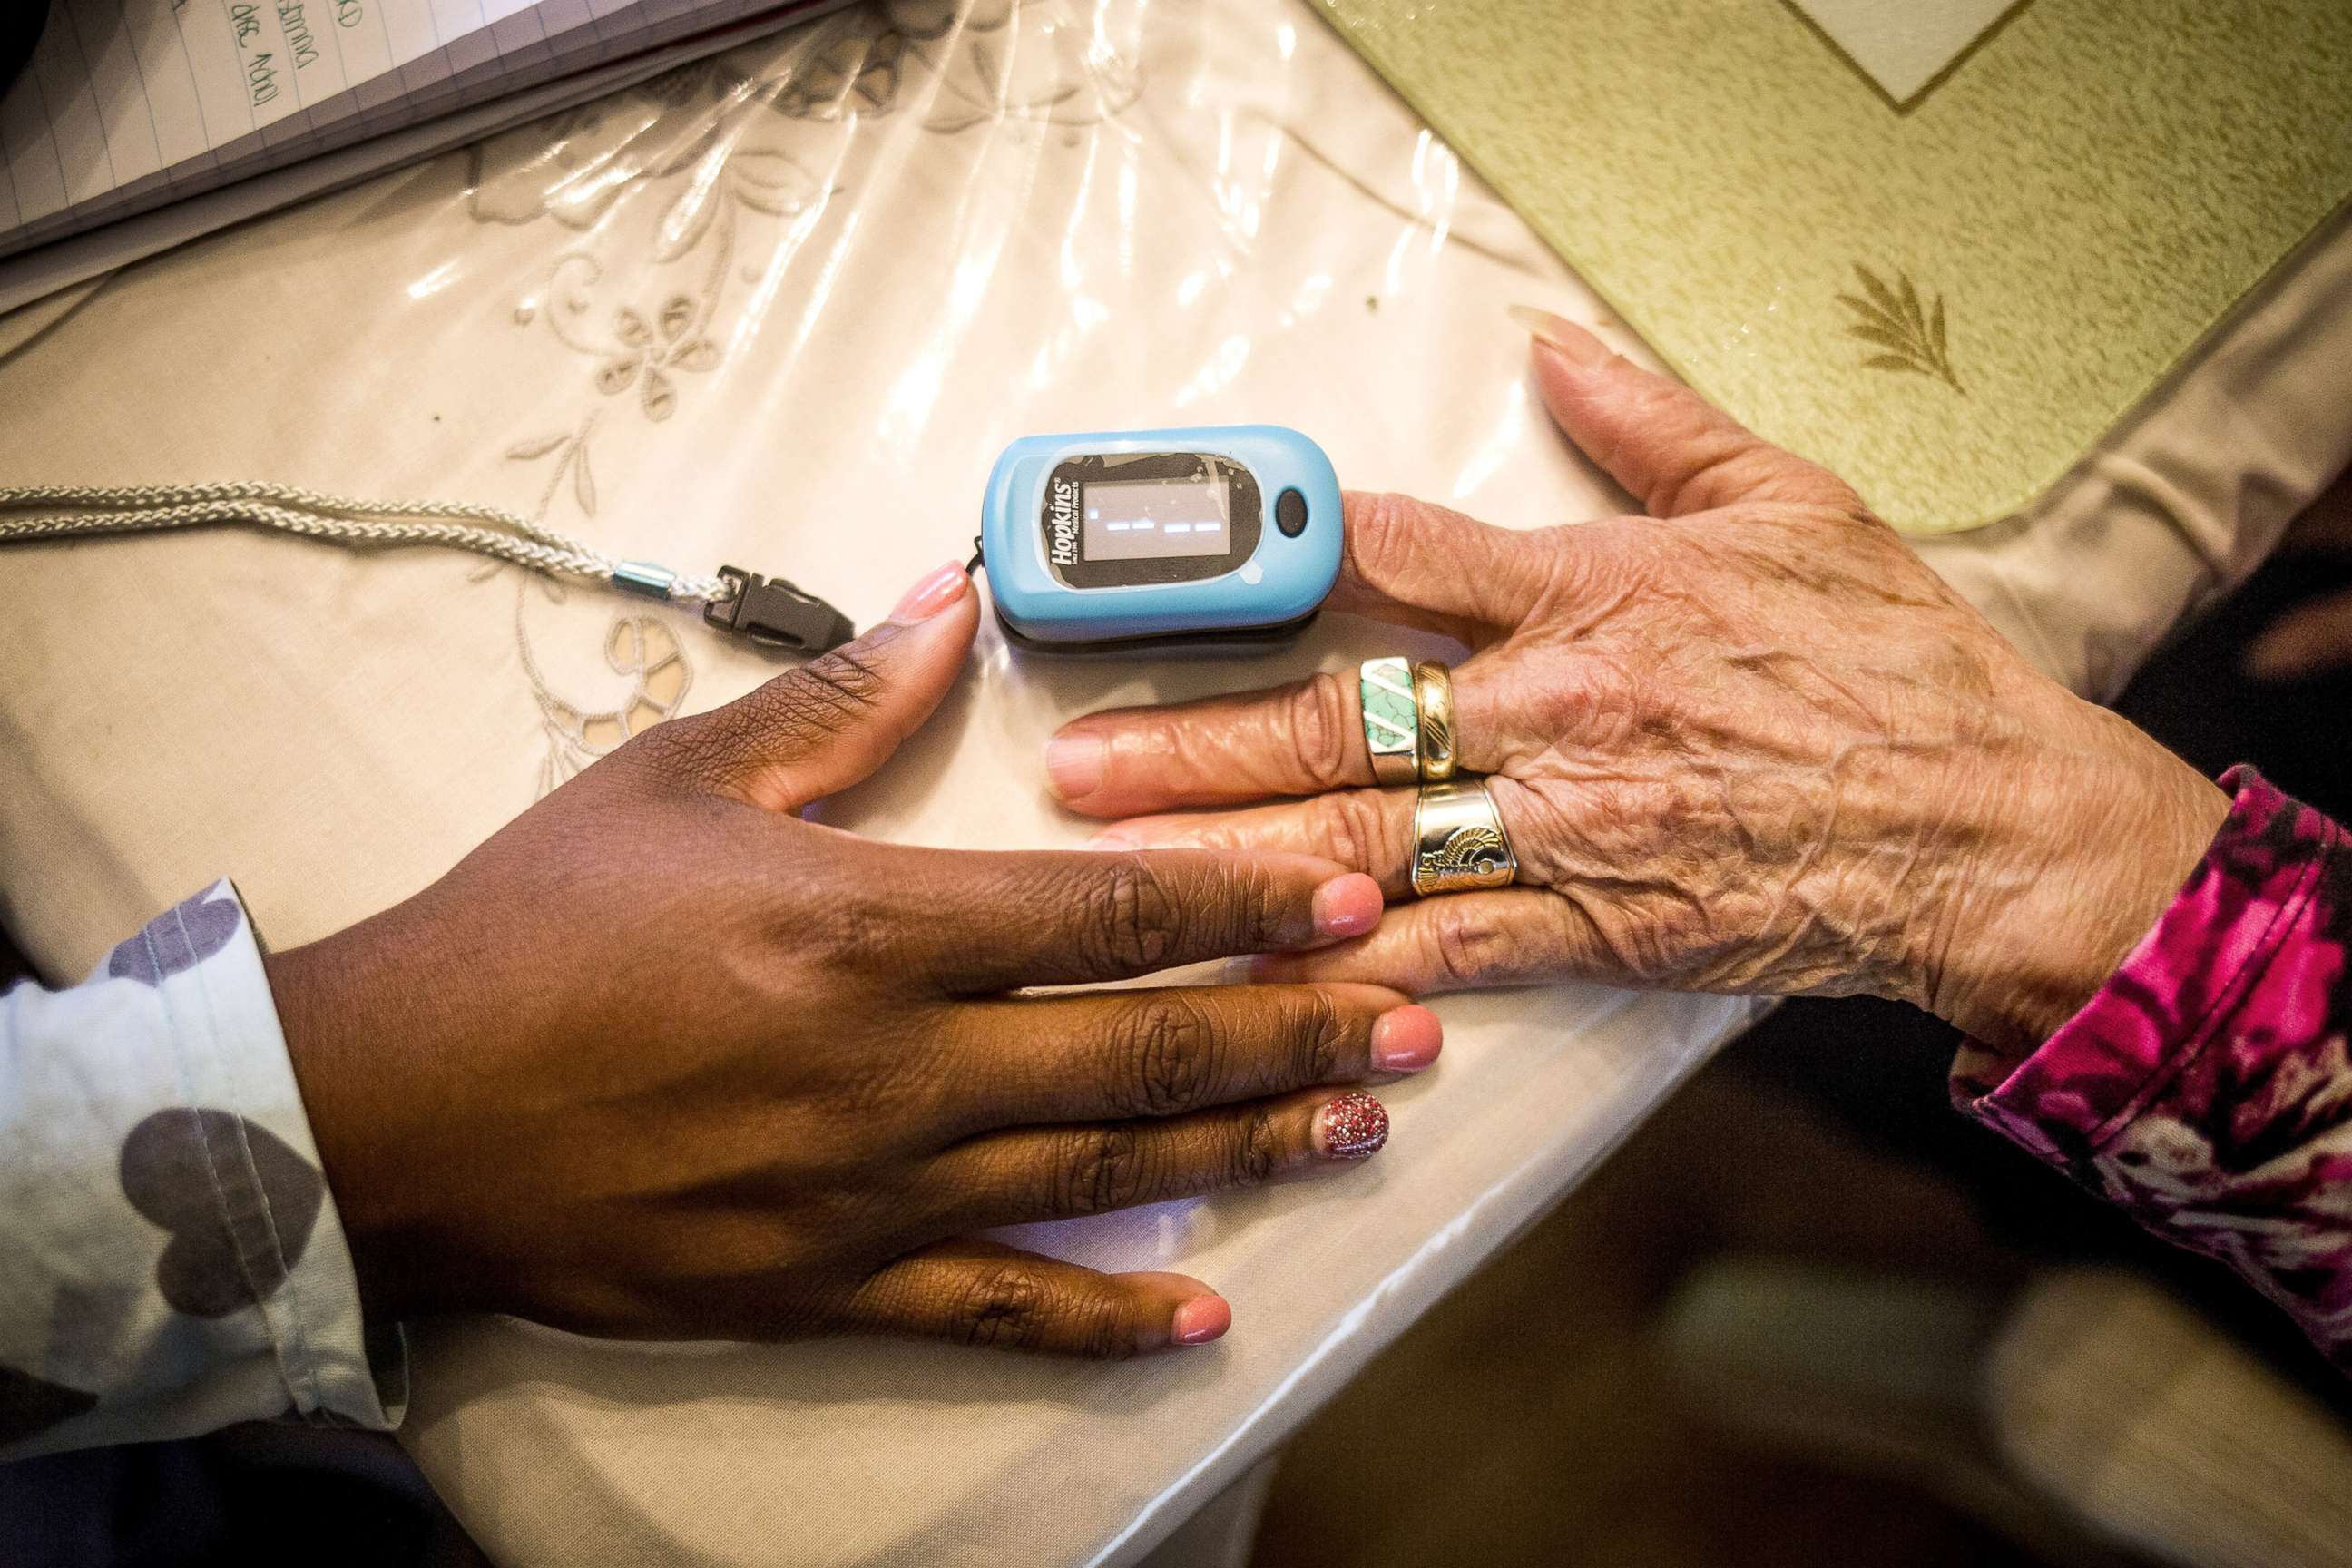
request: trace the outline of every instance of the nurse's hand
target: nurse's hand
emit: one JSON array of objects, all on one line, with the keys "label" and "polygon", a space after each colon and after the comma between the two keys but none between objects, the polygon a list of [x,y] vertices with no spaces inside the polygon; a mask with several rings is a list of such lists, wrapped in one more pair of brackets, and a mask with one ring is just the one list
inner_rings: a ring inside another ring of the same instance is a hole
[{"label": "nurse's hand", "polygon": [[[1414,992],[1581,976],[1623,984],[1748,993],[1874,994],[1916,1001],[1994,1046],[2030,1046],[2085,1002],[2173,896],[2226,814],[2223,793],[2136,729],[2046,679],[1829,472],[1760,441],[1678,384],[1639,369],[1568,322],[1547,318],[1533,352],[1536,379],[1562,430],[1639,501],[1640,513],[1519,532],[1399,496],[1350,496],[1339,608],[1448,635],[1475,651],[1454,670],[1457,757],[1488,784],[1518,861],[1518,887],[1429,899],[1392,911],[1374,936],[1260,968],[1286,978],[1376,980]],[[1407,891],[1413,790],[1372,788],[1352,671],[1292,687],[1181,706],[1101,712],[1066,727],[1046,755],[1053,787],[1074,810],[1122,821],[1098,841],[1129,847],[1186,845],[1312,853],[1375,874],[1392,896]],[[1230,807],[1265,796],[1306,796],[1286,804],[1163,816],[1171,807]]]},{"label": "nurse's hand", "polygon": [[878,843],[801,819],[801,808],[871,773],[929,714],[960,671],[976,624],[976,595],[952,566],[911,591],[891,622],[720,710],[656,727],[556,790],[415,899],[341,933],[268,961],[298,1077],[372,1316],[498,1310],[598,1335],[767,1339],[831,1331],[887,1332],[1090,1355],[1119,1355],[1217,1338],[1231,1311],[1205,1283],[1177,1273],[1104,1274],[968,1237],[987,1227],[1101,1211],[1352,1164],[1379,1148],[1387,1121],[1358,1082],[1427,1066],[1439,1047],[1436,1020],[1392,990],[1356,984],[1124,989],[1027,996],[1020,988],[1113,980],[1223,955],[1308,948],[1373,927],[1379,889],[1347,868],[1301,855],[962,853]]}]

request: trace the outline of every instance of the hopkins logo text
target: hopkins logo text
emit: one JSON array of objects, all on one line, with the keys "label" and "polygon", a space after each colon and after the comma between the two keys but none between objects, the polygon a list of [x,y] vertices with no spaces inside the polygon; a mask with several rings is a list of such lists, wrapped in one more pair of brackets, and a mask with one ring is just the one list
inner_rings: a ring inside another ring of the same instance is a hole
[{"label": "hopkins logo text", "polygon": [[1072,481],[1057,478],[1052,480],[1046,520],[1049,531],[1051,562],[1059,567],[1078,564],[1076,487]]}]

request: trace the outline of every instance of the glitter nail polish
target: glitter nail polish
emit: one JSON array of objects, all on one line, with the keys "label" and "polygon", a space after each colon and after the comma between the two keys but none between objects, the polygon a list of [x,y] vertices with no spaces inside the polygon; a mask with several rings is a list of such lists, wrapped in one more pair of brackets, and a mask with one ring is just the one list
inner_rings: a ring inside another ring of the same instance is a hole
[{"label": "glitter nail polish", "polygon": [[1320,1138],[1327,1157],[1340,1160],[1360,1160],[1370,1156],[1384,1146],[1389,1131],[1389,1116],[1381,1101],[1367,1093],[1352,1092],[1330,1100],[1320,1111]]}]

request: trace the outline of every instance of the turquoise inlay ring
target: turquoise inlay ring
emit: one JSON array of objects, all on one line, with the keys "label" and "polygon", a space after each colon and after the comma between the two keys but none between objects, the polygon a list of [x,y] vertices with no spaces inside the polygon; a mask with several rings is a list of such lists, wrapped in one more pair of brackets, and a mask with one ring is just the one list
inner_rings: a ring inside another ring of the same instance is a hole
[{"label": "turquoise inlay ring", "polygon": [[1362,727],[1375,780],[1382,784],[1412,783],[1419,776],[1419,713],[1411,661],[1400,657],[1368,659],[1360,666],[1360,692]]}]

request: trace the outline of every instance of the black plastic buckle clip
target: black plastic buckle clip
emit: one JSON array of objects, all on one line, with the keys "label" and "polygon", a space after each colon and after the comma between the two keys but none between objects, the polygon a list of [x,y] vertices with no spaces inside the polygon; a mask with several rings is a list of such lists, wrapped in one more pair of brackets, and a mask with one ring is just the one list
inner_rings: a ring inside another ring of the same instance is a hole
[{"label": "black plastic buckle clip", "polygon": [[707,624],[744,637],[761,646],[805,654],[824,653],[849,642],[856,633],[852,621],[836,607],[782,579],[769,579],[730,565],[719,567],[718,577],[736,584],[732,596],[705,603],[703,616]]}]

